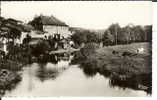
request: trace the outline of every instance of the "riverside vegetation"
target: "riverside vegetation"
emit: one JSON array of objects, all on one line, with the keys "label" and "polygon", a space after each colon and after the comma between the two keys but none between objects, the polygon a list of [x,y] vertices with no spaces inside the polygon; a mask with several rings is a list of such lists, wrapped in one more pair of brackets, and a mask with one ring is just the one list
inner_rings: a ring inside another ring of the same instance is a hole
[{"label": "riverside vegetation", "polygon": [[[109,28],[102,32],[103,34],[98,35],[96,31],[82,30],[75,28],[70,29],[75,32],[70,38],[75,44],[74,48],[81,48],[80,51],[74,53],[74,58],[71,64],[79,64],[83,70],[88,76],[92,76],[98,73],[102,74],[106,77],[110,78],[110,82],[111,86],[120,86],[124,88],[131,88],[139,90],[143,90],[151,94],[152,84],[152,77],[151,54],[151,41],[152,37],[151,36],[152,32],[151,31],[152,29],[150,25],[142,27],[140,26],[132,26],[134,27],[127,26],[122,28],[117,24],[112,24]],[[30,38],[26,40],[26,43],[19,45],[14,45],[14,40],[21,36],[21,32],[18,28],[16,29],[11,29],[10,33],[7,31],[5,35],[1,34],[0,35],[1,38],[7,37],[8,39],[12,39],[13,41],[9,44],[8,49],[8,55],[1,52],[0,59],[0,95],[3,95],[5,92],[5,90],[9,90],[15,87],[17,83],[21,80],[21,76],[20,71],[22,70],[23,66],[34,62],[41,63],[45,63],[49,62],[54,61],[53,57],[49,56],[48,52],[55,49],[52,45],[54,41],[50,40],[45,40],[41,39],[37,44],[31,45],[29,43]],[[142,54],[138,54],[140,53],[135,52],[138,47],[142,46],[146,51]],[[101,43],[103,44],[103,48],[98,48]],[[2,30],[1,28],[0,32],[3,33]],[[86,44],[83,47],[82,44]],[[40,77],[45,77],[44,75]]]},{"label": "riverside vegetation", "polygon": [[[136,43],[127,45],[123,45],[111,46],[98,49],[97,50],[98,46],[94,43],[89,43],[85,45],[85,47],[80,50],[80,52],[75,53],[75,56],[72,62],[72,63],[79,64],[80,64],[80,68],[82,68],[87,75],[90,76],[96,75],[96,73],[99,73],[105,76],[106,77],[110,78],[110,82],[111,86],[119,86],[123,88],[131,88],[139,90],[143,90],[147,92],[147,93],[151,93],[152,85],[152,76],[151,57],[151,53],[149,49],[147,49],[150,44],[148,43]],[[133,49],[132,51],[131,48],[136,48],[142,45],[142,47],[146,48],[146,52],[144,54],[140,54],[136,53]]]},{"label": "riverside vegetation", "polygon": [[[102,32],[103,31],[91,31],[80,29],[75,29],[76,33],[72,35],[72,39],[74,40],[76,44],[80,46],[82,43],[86,45],[80,50],[81,51],[75,53],[74,60],[73,58],[72,63],[76,64],[80,64],[80,68],[82,68],[87,75],[90,76],[96,75],[96,73],[99,73],[109,78],[110,78],[110,82],[111,86],[119,86],[123,88],[123,89],[128,88],[147,91],[146,92],[151,95],[152,87],[152,60],[151,56],[152,56],[151,46],[152,34],[152,30],[151,26],[145,26],[143,27],[138,25],[136,26],[132,26],[128,25],[124,27],[120,27],[119,24],[111,24],[107,29]],[[138,48],[142,48],[143,49],[143,53],[138,52]],[[99,45],[103,43],[103,47]],[[104,34],[100,34],[101,32]]]}]

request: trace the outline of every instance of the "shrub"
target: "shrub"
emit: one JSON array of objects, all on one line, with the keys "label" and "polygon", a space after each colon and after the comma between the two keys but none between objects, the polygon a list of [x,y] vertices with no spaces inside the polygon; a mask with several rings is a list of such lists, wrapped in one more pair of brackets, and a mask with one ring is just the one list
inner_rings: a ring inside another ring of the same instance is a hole
[{"label": "shrub", "polygon": [[80,50],[83,56],[86,58],[90,57],[90,55],[91,55],[95,53],[96,53],[96,48],[97,50],[98,46],[97,44],[92,42],[93,43],[89,43],[85,44],[85,46]]},{"label": "shrub", "polygon": [[32,50],[31,54],[37,57],[42,54],[44,54],[48,51],[50,50],[50,46],[48,42],[47,41],[43,41],[39,43],[33,46],[32,45],[31,52]]}]

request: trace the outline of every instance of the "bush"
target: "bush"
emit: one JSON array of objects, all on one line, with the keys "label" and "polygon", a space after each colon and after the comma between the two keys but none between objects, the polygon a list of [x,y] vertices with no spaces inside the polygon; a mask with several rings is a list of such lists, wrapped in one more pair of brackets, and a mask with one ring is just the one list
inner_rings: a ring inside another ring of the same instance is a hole
[{"label": "bush", "polygon": [[21,66],[19,63],[20,62],[16,62],[11,60],[2,60],[0,63],[0,69],[6,69],[12,71],[16,71],[21,70],[22,67]]},{"label": "bush", "polygon": [[85,44],[85,46],[80,50],[83,56],[86,58],[91,57],[89,56],[93,54],[96,53],[96,48],[97,50],[99,46],[95,43],[93,42]]},{"label": "bush", "polygon": [[39,43],[33,46],[32,45],[31,52],[32,50],[31,54],[37,57],[41,55],[41,54],[45,54],[46,52],[50,50],[50,46],[48,42],[47,41],[43,41]]},{"label": "bush", "polygon": [[93,43],[91,42],[97,43],[101,41],[101,36],[100,38],[96,32],[92,32],[88,30],[84,30],[82,31],[75,31],[75,32],[71,37],[72,40],[74,41],[75,45],[81,46],[82,43]]}]

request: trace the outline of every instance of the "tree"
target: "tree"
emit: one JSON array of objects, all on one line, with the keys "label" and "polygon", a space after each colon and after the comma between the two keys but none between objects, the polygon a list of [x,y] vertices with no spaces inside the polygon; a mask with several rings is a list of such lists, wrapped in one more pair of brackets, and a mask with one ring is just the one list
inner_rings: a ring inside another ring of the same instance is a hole
[{"label": "tree", "polygon": [[32,25],[36,30],[44,31],[43,30],[41,17],[42,15],[38,16],[35,16],[33,20],[28,22],[28,24]]},{"label": "tree", "polygon": [[119,33],[118,42],[118,43],[122,43],[125,44],[123,43],[127,44],[131,42],[131,37],[132,27],[128,25],[126,26],[121,28],[121,32]]},{"label": "tree", "polygon": [[147,25],[145,26],[144,27],[145,37],[145,41],[150,42],[152,39],[152,25]]},{"label": "tree", "polygon": [[115,41],[114,40],[115,44],[117,44],[118,38],[121,31],[121,28],[119,24],[117,23],[115,24],[110,25],[108,29],[114,37]]},{"label": "tree", "polygon": [[71,38],[74,42],[76,44],[81,45],[81,43],[86,43],[87,42],[87,38],[85,33],[84,32],[76,31],[75,32],[71,37]]},{"label": "tree", "polygon": [[106,30],[104,33],[103,38],[103,45],[112,45],[113,44],[115,40],[113,35],[111,34],[110,30]]},{"label": "tree", "polygon": [[104,32],[95,32],[95,33],[97,37],[97,41],[98,43],[103,42],[103,38]]},{"label": "tree", "polygon": [[32,55],[35,55],[33,56],[38,57],[42,54],[46,54],[47,52],[47,51],[51,50],[51,48],[48,41],[44,40],[42,40],[42,41],[35,45],[31,46],[31,51]]},{"label": "tree", "polygon": [[88,30],[82,30],[84,31],[80,30],[79,30],[75,31],[75,32],[72,36],[71,34],[71,38],[74,42],[74,43],[79,45],[79,46],[83,43],[89,43],[93,42],[98,43],[100,40],[98,36],[95,32],[91,32]]},{"label": "tree", "polygon": [[93,42],[98,43],[99,40],[97,35],[93,32],[86,31],[88,32],[84,33],[86,34],[87,41],[86,42],[88,43]]},{"label": "tree", "polygon": [[145,36],[144,33],[144,29],[139,25],[135,26],[134,26],[132,30],[132,38],[134,41],[135,42],[143,42],[145,37],[143,36]]}]

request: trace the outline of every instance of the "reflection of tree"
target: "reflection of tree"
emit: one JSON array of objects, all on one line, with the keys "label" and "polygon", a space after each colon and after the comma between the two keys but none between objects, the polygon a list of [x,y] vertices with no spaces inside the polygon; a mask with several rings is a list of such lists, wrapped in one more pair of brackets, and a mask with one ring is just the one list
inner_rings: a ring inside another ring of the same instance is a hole
[{"label": "reflection of tree", "polygon": [[59,60],[58,61],[58,56],[56,55],[51,55],[51,62],[55,64],[57,64]]},{"label": "reflection of tree", "polygon": [[123,76],[123,79],[119,79],[119,78],[115,76],[111,77],[109,83],[111,87],[115,87],[116,86],[120,87],[124,89],[129,88],[137,90],[143,90],[149,94],[151,94],[152,90],[152,80],[151,82],[152,78],[152,77],[151,73],[150,75],[146,75],[142,74],[142,75],[133,76],[133,77],[125,79]]},{"label": "reflection of tree", "polygon": [[58,62],[58,56],[56,55],[50,55],[46,54],[44,55],[43,55],[38,58],[38,62],[43,63],[47,64],[45,63],[50,62],[52,62],[50,63],[57,64]]},{"label": "reflection of tree", "polygon": [[[117,63],[114,65],[113,61],[115,61],[115,60],[112,60],[112,62],[107,64],[100,63],[100,60],[98,60],[97,59],[95,56],[91,56],[87,58],[84,57],[81,52],[77,53],[76,53],[73,59],[75,59],[71,62],[74,64],[80,64],[80,66],[79,66],[83,71],[86,76],[91,77],[95,76],[96,74],[97,73],[98,73],[110,79],[109,83],[111,87],[117,86],[124,89],[126,88],[130,88],[136,90],[141,90],[146,91],[146,92],[151,94],[152,78],[151,74],[148,75],[148,73],[144,74],[144,75],[139,73],[135,74],[137,69],[135,66],[138,66],[136,62],[132,62],[135,61],[130,58],[131,59],[122,58],[121,60],[124,62]],[[129,61],[127,60],[131,60],[130,62],[134,63],[134,66],[129,66],[132,64],[127,62]],[[105,59],[100,59],[103,61],[107,60]],[[116,66],[116,69],[113,67],[114,66]],[[116,61],[120,60],[119,58]],[[104,67],[107,66],[109,67]],[[129,72],[128,70],[129,67]],[[142,69],[138,69],[140,70]],[[137,71],[139,72],[141,71]],[[103,67],[100,67],[101,66]]]},{"label": "reflection of tree", "polygon": [[69,61],[70,57],[70,54],[62,53],[60,54],[54,54],[48,55],[50,54],[40,55],[38,58],[38,62],[43,63],[52,62],[50,63],[56,64],[60,61],[62,60],[65,61]]},{"label": "reflection of tree", "polygon": [[80,69],[81,67],[82,69],[84,73],[87,77],[92,77],[96,75],[97,71],[94,69],[86,67],[82,67],[80,65]]},{"label": "reflection of tree", "polygon": [[59,70],[56,68],[50,69],[44,68],[46,67],[41,64],[43,66],[40,66],[36,74],[36,75],[42,82],[49,79],[56,79],[56,78],[59,74]]},{"label": "reflection of tree", "polygon": [[37,72],[36,76],[42,81],[44,81],[48,79],[55,79],[58,75],[60,70],[62,70],[62,69],[55,67],[51,69],[47,69],[46,67],[46,63],[48,62],[52,62],[50,63],[57,65],[59,61],[63,60],[64,61],[68,61],[70,58],[70,54],[67,54],[63,53],[61,54],[57,54],[47,55],[43,55],[43,57],[38,59],[39,63],[40,62],[39,66],[40,66]]},{"label": "reflection of tree", "polygon": [[137,75],[132,77],[128,77],[130,78],[124,76],[114,75],[110,72],[106,70],[107,71],[101,71],[97,69],[90,67],[81,65],[80,67],[83,71],[86,76],[88,77],[92,77],[96,75],[96,73],[100,73],[98,74],[105,76],[103,77],[108,77],[110,79],[109,84],[112,87],[118,86],[118,87],[123,89],[130,88],[136,90],[142,90],[148,93],[149,94],[151,94],[152,88],[152,78],[151,74],[149,75],[145,74],[147,75]]}]

